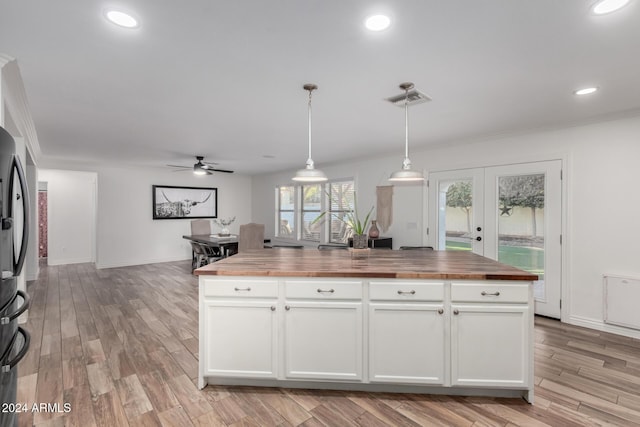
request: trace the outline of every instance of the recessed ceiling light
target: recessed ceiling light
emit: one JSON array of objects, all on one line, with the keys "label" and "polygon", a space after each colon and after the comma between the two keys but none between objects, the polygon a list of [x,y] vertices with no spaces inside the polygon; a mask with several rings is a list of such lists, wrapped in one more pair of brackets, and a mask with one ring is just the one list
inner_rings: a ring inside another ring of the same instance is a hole
[{"label": "recessed ceiling light", "polygon": [[385,15],[375,15],[367,18],[365,22],[366,28],[372,31],[381,31],[387,29],[390,25],[390,18]]},{"label": "recessed ceiling light", "polygon": [[587,87],[589,88],[584,88],[574,91],[574,94],[577,95],[586,95],[591,94],[597,91],[598,89],[598,87]]},{"label": "recessed ceiling light", "polygon": [[105,10],[105,17],[111,22],[119,26],[127,28],[136,28],[140,26],[136,18],[129,14],[118,10]]},{"label": "recessed ceiling light", "polygon": [[601,15],[613,12],[623,7],[629,3],[629,0],[602,0],[594,4],[592,8],[593,13],[597,15]]}]

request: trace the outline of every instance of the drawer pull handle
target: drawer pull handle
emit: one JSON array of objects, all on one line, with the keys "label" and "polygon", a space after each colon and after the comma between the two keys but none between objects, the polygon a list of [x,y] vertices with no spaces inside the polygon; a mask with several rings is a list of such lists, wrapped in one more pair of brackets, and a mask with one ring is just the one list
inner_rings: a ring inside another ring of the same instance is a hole
[{"label": "drawer pull handle", "polygon": [[397,293],[400,295],[404,295],[408,294],[413,295],[417,292],[415,290],[407,291],[398,290]]},{"label": "drawer pull handle", "polygon": [[271,308],[270,306],[271,311],[275,311],[276,309],[276,307],[272,305]]},{"label": "drawer pull handle", "polygon": [[458,315],[459,314],[459,310],[458,309],[454,309],[453,312],[454,315]]},{"label": "drawer pull handle", "polygon": [[285,306],[285,310],[288,311],[291,309],[290,306],[286,305]]},{"label": "drawer pull handle", "polygon": [[251,291],[251,288],[249,287],[245,288],[241,288],[235,287],[234,290],[237,291]]},{"label": "drawer pull handle", "polygon": [[438,314],[442,315],[444,313],[444,309],[442,308],[440,308],[437,310]]},{"label": "drawer pull handle", "polygon": [[335,291],[334,289],[324,290],[320,288],[318,288],[317,291],[319,293],[334,293]]},{"label": "drawer pull handle", "polygon": [[483,296],[499,296],[500,294],[500,292],[498,291],[491,293],[485,292],[487,291],[482,291],[481,294]]}]

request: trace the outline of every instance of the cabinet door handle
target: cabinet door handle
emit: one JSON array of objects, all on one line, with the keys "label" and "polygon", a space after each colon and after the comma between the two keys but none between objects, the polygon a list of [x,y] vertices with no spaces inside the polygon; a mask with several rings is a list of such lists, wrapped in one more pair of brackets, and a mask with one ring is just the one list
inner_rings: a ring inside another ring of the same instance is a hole
[{"label": "cabinet door handle", "polygon": [[459,310],[458,309],[454,309],[453,312],[454,315],[458,315],[459,314]]},{"label": "cabinet door handle", "polygon": [[270,306],[271,311],[275,311],[276,309],[276,307],[272,305],[271,308]]},{"label": "cabinet door handle", "polygon": [[437,310],[438,314],[442,315],[444,313],[444,309],[442,308],[440,308]]},{"label": "cabinet door handle", "polygon": [[485,292],[487,291],[482,291],[481,294],[483,296],[499,296],[500,294],[500,292],[498,291],[491,293]]},{"label": "cabinet door handle", "polygon": [[235,287],[234,290],[237,291],[251,291],[251,288],[249,287],[245,288],[241,288]]},{"label": "cabinet door handle", "polygon": [[407,291],[398,290],[397,292],[399,295],[403,295],[408,294],[414,295],[416,292],[415,290]]},{"label": "cabinet door handle", "polygon": [[334,289],[324,290],[320,288],[318,288],[317,291],[319,293],[334,293],[335,291]]},{"label": "cabinet door handle", "polygon": [[288,311],[291,309],[290,306],[286,305],[285,306],[285,310]]}]

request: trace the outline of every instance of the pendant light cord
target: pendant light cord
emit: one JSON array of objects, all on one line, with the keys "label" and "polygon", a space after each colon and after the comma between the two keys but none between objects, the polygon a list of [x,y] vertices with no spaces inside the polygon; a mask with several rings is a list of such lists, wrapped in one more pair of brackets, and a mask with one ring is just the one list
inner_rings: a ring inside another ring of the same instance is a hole
[{"label": "pendant light cord", "polygon": [[409,128],[408,125],[408,93],[409,89],[407,87],[405,90],[405,159],[409,159],[408,152]]},{"label": "pendant light cord", "polygon": [[308,111],[308,152],[309,150],[308,162],[308,164],[310,160],[312,162],[312,140],[311,125],[312,127],[311,120],[311,108],[312,90],[314,89],[309,89]]}]

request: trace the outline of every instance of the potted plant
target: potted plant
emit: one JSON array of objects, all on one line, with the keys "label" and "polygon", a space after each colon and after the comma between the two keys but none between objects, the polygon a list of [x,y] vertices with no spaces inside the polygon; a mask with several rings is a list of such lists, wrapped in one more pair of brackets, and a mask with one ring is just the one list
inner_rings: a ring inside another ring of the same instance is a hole
[{"label": "potted plant", "polygon": [[[343,217],[333,214],[336,219],[340,221],[352,231],[353,247],[355,249],[363,249],[368,247],[368,237],[367,232],[372,212],[373,212],[373,205],[362,220],[358,212],[357,198],[354,191],[354,209],[345,213]],[[327,213],[326,211],[320,214],[312,223],[313,224],[322,219]],[[333,200],[334,203],[338,205],[343,205],[337,200]]]}]

